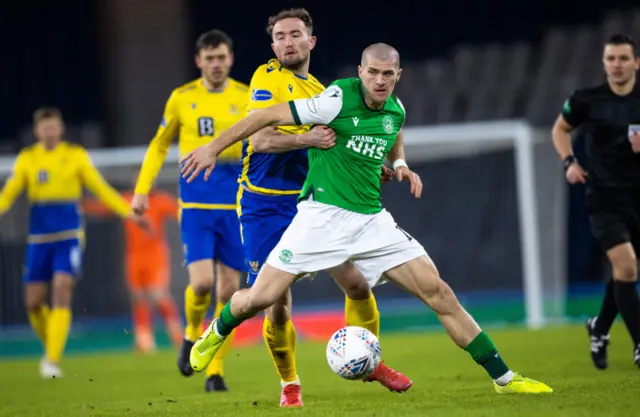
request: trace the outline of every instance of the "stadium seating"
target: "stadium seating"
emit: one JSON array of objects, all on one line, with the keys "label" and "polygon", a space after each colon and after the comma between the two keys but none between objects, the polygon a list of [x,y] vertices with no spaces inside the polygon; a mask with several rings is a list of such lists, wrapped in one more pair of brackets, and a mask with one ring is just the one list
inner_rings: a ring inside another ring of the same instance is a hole
[{"label": "stadium seating", "polygon": [[[621,32],[640,40],[640,9],[629,11],[615,11],[606,15],[599,26],[587,26],[552,28],[547,31],[539,45],[517,42],[510,44],[492,44],[476,47],[461,45],[453,51],[449,59],[437,59],[404,64],[403,80],[398,86],[397,93],[407,107],[407,124],[418,125],[441,123],[518,118],[525,118],[536,125],[547,126],[553,122],[563,101],[570,92],[577,88],[596,84],[603,79],[600,61],[602,40],[612,33]],[[355,75],[352,67],[344,67],[337,75],[343,77]]]}]

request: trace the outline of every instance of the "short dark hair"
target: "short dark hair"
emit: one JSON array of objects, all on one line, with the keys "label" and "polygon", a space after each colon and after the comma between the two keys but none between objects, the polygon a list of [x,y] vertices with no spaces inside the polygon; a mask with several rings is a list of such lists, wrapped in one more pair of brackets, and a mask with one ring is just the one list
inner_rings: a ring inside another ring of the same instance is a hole
[{"label": "short dark hair", "polygon": [[63,119],[61,111],[55,107],[41,107],[36,110],[33,115],[33,124],[36,124],[43,120],[49,119],[56,118],[62,121]]},{"label": "short dark hair", "polygon": [[196,53],[199,53],[202,49],[216,48],[223,44],[228,46],[230,52],[234,51],[233,50],[233,42],[231,37],[221,30],[215,29],[204,33],[199,36],[196,42]]},{"label": "short dark hair", "polygon": [[605,45],[629,45],[631,48],[635,57],[636,49],[636,44],[632,37],[624,34],[614,34],[609,37],[605,43]]},{"label": "short dark hair", "polygon": [[289,18],[293,18],[301,20],[303,22],[309,33],[311,35],[313,31],[313,22],[311,17],[309,13],[306,9],[302,8],[294,8],[283,10],[269,18],[267,27],[266,29],[269,36],[272,37],[273,33],[274,26],[280,21]]}]

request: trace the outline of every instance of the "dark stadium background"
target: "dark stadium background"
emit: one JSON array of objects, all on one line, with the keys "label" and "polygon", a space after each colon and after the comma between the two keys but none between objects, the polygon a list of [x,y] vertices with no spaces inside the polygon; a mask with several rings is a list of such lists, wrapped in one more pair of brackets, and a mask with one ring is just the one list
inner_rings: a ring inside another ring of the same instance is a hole
[{"label": "dark stadium background", "polygon": [[[563,2],[534,0],[471,2],[463,0],[370,2],[355,0],[339,2],[243,2],[123,0],[61,0],[57,2],[26,0],[6,4],[0,16],[0,153],[15,153],[30,140],[29,125],[32,111],[40,105],[54,105],[62,108],[72,136],[83,129],[97,126],[104,131],[89,147],[108,147],[146,144],[152,136],[170,90],[198,75],[193,65],[193,45],[198,34],[213,27],[225,30],[235,39],[236,62],[231,76],[247,84],[255,68],[273,56],[265,30],[267,17],[285,7],[306,6],[314,18],[318,44],[312,58],[312,73],[325,82],[338,75],[337,68],[358,65],[360,50],[371,42],[387,42],[398,48],[404,63],[449,55],[456,45],[525,41],[536,45],[550,26],[599,23],[606,5],[573,0]],[[493,188],[489,180],[467,188],[463,181],[481,171],[487,177],[505,175],[504,169],[513,163],[511,154],[501,153],[461,166],[444,161],[418,167],[432,187],[444,186],[453,177],[460,179],[450,186],[451,193],[436,206],[427,206],[420,212],[408,208],[406,191],[399,187],[385,193],[385,202],[407,230],[419,228],[434,209],[443,220],[428,236],[418,236],[428,249],[444,239],[456,242],[457,254],[440,254],[441,267],[456,290],[477,291],[496,279],[496,288],[506,292],[521,289],[521,282],[507,283],[496,277],[507,275],[520,276],[520,252],[516,246],[495,256],[501,259],[492,266],[482,265],[477,277],[456,275],[456,256],[472,257],[504,239],[518,240],[514,178],[507,175],[504,180],[506,195]],[[85,263],[91,282],[81,285],[74,305],[80,314],[94,317],[121,316],[127,313],[127,296],[121,285],[120,248],[116,245],[89,248]],[[582,191],[578,186],[570,191],[567,280],[575,286],[603,281],[602,258],[590,235],[583,207]],[[14,261],[22,256],[23,246],[1,241],[0,324],[24,323],[20,287],[20,264]],[[459,218],[474,222],[473,213],[458,211],[457,194],[480,201],[507,198],[497,215],[477,219],[489,230],[482,249],[467,240]],[[316,297],[341,303],[338,291],[333,284],[312,287],[305,283],[296,290],[300,305],[312,303]],[[89,233],[118,241],[117,221],[91,222]],[[634,1],[608,1],[606,7],[633,7]],[[173,44],[176,18],[183,29],[178,46]],[[145,110],[136,109],[131,93],[144,99]],[[545,128],[551,127],[552,118],[531,121]],[[168,70],[186,61],[186,72]],[[383,292],[399,297],[399,290],[384,288]],[[184,283],[177,283],[177,298]],[[182,18],[171,11],[183,10]]]}]

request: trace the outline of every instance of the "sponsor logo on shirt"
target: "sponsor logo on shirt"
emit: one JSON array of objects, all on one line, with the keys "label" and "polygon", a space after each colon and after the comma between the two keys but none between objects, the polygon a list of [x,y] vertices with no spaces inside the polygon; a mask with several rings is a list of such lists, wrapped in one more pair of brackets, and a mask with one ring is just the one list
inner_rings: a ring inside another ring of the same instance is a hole
[{"label": "sponsor logo on shirt", "polygon": [[273,95],[272,94],[269,90],[263,89],[254,89],[252,92],[252,100],[255,101],[267,101],[271,99],[272,99]]}]

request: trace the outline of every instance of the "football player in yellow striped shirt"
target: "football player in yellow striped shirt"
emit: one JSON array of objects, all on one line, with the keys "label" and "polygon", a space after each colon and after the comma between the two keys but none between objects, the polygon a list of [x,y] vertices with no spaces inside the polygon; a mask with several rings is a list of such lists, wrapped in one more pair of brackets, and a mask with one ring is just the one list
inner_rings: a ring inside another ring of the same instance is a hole
[{"label": "football player in yellow striped shirt", "polygon": [[[191,348],[200,335],[204,318],[211,302],[211,293],[216,282],[217,307],[215,314],[216,318],[223,307],[240,285],[240,273],[246,269],[236,209],[237,205],[238,178],[241,171],[241,144],[226,151],[221,157],[227,162],[206,182],[202,178],[190,184],[180,177],[179,195],[181,212],[180,221],[182,240],[189,277],[189,285],[185,292],[185,311],[186,321],[185,336],[178,358],[179,371],[185,376],[193,375],[193,370],[188,362]],[[228,77],[233,61],[232,41],[223,31],[213,30],[200,36],[196,44],[196,63],[201,72],[201,77],[174,90],[168,100],[160,126],[148,149],[136,187],[132,208],[141,215],[148,206],[148,194],[175,137],[179,137],[179,151],[181,156],[214,139],[223,131],[243,117],[247,100],[248,86]],[[227,391],[223,376],[223,360],[230,346],[230,340],[218,353],[207,370],[206,391]]]},{"label": "football player in yellow striped shirt", "polygon": [[[108,185],[93,165],[87,152],[80,146],[63,141],[64,125],[61,112],[54,108],[41,108],[34,113],[34,132],[38,142],[22,150],[18,156],[11,176],[0,193],[0,216],[7,212],[19,195],[26,189],[30,207],[29,231],[24,273],[25,299],[30,324],[44,345],[45,354],[41,361],[40,371],[43,378],[58,378],[63,376],[59,365],[63,354],[71,324],[71,306],[73,289],[82,267],[82,223],[79,205],[83,187],[87,188],[112,210],[124,218],[129,218],[144,226],[143,219],[131,214],[130,207],[120,194]],[[51,290],[51,309],[48,305],[47,296],[49,286]]]},{"label": "football player in yellow striped shirt", "polygon": [[[282,126],[275,128],[267,128],[253,136],[244,143],[239,212],[250,286],[254,283],[260,269],[297,213],[297,201],[308,171],[307,147],[327,148],[335,145],[335,134],[325,126]],[[309,73],[310,53],[317,39],[312,35],[312,19],[305,9],[283,10],[269,19],[268,31],[276,57],[256,70],[251,80],[248,112],[297,99],[314,97],[326,88]],[[295,361],[296,332],[291,319],[291,295],[290,290],[285,297],[267,309],[263,326],[263,337],[281,380],[282,389],[280,404],[283,408],[302,406],[301,387]],[[375,299],[367,285],[361,288],[343,288],[346,295],[345,316],[347,324],[366,328],[379,336],[380,319]],[[388,388],[397,391],[406,391],[411,385],[411,380],[382,363],[369,379],[378,381]],[[340,285],[341,277],[334,277]]]}]

